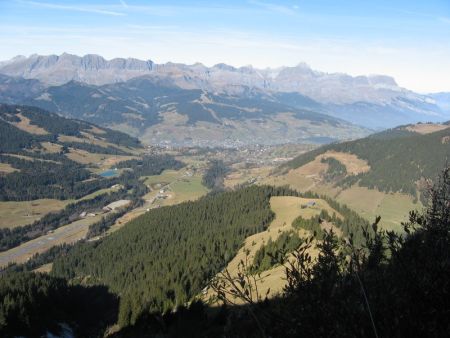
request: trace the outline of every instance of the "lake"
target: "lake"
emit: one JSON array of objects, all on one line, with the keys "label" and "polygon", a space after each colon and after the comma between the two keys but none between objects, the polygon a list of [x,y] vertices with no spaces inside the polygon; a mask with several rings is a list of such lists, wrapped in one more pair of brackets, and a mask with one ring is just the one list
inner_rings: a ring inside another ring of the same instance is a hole
[{"label": "lake", "polygon": [[105,177],[113,177],[118,175],[118,171],[113,170],[109,169],[111,170],[107,170],[99,174],[100,176]]}]

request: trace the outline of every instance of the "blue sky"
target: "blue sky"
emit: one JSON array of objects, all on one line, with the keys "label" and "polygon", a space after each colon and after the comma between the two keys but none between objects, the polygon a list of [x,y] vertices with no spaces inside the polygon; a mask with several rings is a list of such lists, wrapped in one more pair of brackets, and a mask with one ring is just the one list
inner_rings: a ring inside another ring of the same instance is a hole
[{"label": "blue sky", "polygon": [[303,0],[267,1],[263,0],[221,1],[183,1],[93,0],[89,1],[19,0],[0,0],[0,60],[6,60],[16,55],[73,53],[80,55],[91,53],[100,54],[109,59],[116,57],[134,57],[162,63],[170,61],[188,63],[202,62],[207,65],[223,62],[237,66],[250,64],[256,67],[290,66],[305,62],[315,69],[330,72],[345,72],[353,75],[381,73],[394,76],[400,85],[421,92],[450,91],[450,0]]}]

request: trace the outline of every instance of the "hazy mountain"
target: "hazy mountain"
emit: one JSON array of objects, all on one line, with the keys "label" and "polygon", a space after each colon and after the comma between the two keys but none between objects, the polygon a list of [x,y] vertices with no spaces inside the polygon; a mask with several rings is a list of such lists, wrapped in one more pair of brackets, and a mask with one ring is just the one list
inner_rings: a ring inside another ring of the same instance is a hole
[{"label": "hazy mountain", "polygon": [[235,146],[245,144],[279,144],[295,142],[320,143],[354,138],[369,134],[368,130],[351,124],[343,120],[309,109],[294,108],[256,90],[236,95],[214,93],[199,89],[184,89],[174,85],[170,79],[157,79],[151,76],[132,79],[125,82],[100,86],[95,86],[72,81],[63,85],[50,87],[25,103],[47,109],[67,116],[89,121],[130,133],[154,144],[196,145],[203,146]]},{"label": "hazy mountain", "polygon": [[434,101],[437,106],[440,107],[450,118],[450,92],[439,92],[441,93],[436,93],[428,94]]},{"label": "hazy mountain", "polygon": [[33,79],[25,79],[18,77],[11,77],[0,74],[0,103],[12,103],[25,100],[34,96],[43,91],[45,87],[40,81]]},{"label": "hazy mountain", "polygon": [[82,57],[65,53],[59,56],[55,55],[46,56],[42,56],[34,54],[27,58],[20,56],[8,61],[4,64],[0,64],[1,73],[12,76],[18,76],[30,79],[37,79],[49,85],[60,85],[73,80],[84,82],[91,84],[102,84],[118,82],[122,81],[145,74],[152,70],[153,62],[149,61],[142,61],[134,59],[114,59],[110,61],[106,61],[103,57],[96,55],[86,55]]},{"label": "hazy mountain", "polygon": [[[93,85],[103,85],[126,81],[144,75],[160,81],[166,81],[183,89],[199,89],[219,94],[242,95],[251,90],[257,90],[267,95],[276,95],[280,101],[280,94],[299,94],[316,102],[324,112],[370,128],[387,128],[400,124],[413,123],[419,121],[442,121],[446,118],[441,109],[432,98],[399,87],[393,78],[381,75],[363,76],[354,77],[340,73],[327,73],[314,70],[305,64],[300,64],[295,67],[282,67],[275,69],[258,69],[250,66],[237,68],[224,64],[218,64],[212,67],[207,67],[199,63],[190,65],[172,63],[156,64],[149,60],[145,61],[130,58],[126,59],[117,58],[109,61],[98,55],[86,55],[82,57],[68,54],[45,56],[33,55],[29,57],[17,57],[0,65],[0,73],[8,75],[40,80],[46,85],[63,85],[73,80]],[[308,108],[302,105],[293,105],[298,108]]]}]

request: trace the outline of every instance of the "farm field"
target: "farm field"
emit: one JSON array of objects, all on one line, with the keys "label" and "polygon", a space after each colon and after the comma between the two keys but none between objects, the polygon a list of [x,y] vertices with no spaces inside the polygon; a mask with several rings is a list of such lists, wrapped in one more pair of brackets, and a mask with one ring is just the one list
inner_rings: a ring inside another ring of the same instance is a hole
[{"label": "farm field", "polygon": [[91,199],[97,196],[117,190],[118,189],[107,188],[105,189],[100,189],[77,200],[71,200],[41,199],[30,201],[12,201],[0,202],[0,213],[3,217],[0,217],[0,228],[13,228],[18,226],[22,226],[30,224],[51,212],[59,211],[69,204],[74,203],[78,201]]},{"label": "farm field", "polygon": [[52,199],[40,199],[38,200],[19,202],[14,201],[0,202],[0,228],[11,228],[26,225],[34,222],[49,213],[63,209],[69,203],[73,202],[73,200],[67,200],[63,201]]}]

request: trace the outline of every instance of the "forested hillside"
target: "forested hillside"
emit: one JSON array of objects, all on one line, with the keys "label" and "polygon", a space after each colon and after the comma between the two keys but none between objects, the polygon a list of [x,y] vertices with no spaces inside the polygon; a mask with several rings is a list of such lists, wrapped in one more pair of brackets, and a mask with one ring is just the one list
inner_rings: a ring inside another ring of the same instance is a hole
[{"label": "forested hillside", "polygon": [[[340,183],[348,185],[357,183],[361,186],[378,189],[385,192],[401,192],[416,196],[418,187],[417,182],[422,178],[435,178],[441,169],[450,159],[450,128],[425,134],[409,131],[407,127],[401,127],[390,130],[361,139],[353,141],[336,144],[327,145],[307,153],[301,155],[284,165],[284,168],[291,169],[298,168],[312,161],[319,155],[332,151],[354,154],[359,158],[367,161],[370,168],[368,172],[348,176]],[[327,178],[342,178],[346,174],[341,167],[335,161],[331,164]]]},{"label": "forested hillside", "polygon": [[199,293],[209,280],[232,259],[246,237],[263,230],[274,217],[269,204],[270,197],[274,195],[296,194],[283,188],[259,187],[254,186],[233,192],[226,192],[207,196],[196,202],[188,202],[176,206],[155,209],[131,222],[127,226],[98,243],[86,243],[75,248],[70,254],[55,261],[52,273],[57,276],[83,281],[87,276],[89,282],[108,285],[115,292],[121,295],[120,314],[119,319],[121,326],[135,323],[139,316],[150,311],[166,311],[174,306],[183,304]]},{"label": "forested hillside", "polygon": [[47,198],[63,199],[78,198],[111,185],[109,181],[98,176],[89,171],[81,164],[70,159],[68,155],[74,151],[86,151],[92,154],[102,154],[131,155],[132,149],[142,148],[138,140],[123,133],[106,129],[101,129],[89,123],[64,118],[37,108],[24,106],[0,105],[0,162],[13,168],[12,172],[0,176],[0,201],[20,201]]},{"label": "forested hillside", "polygon": [[[242,284],[234,283],[227,286],[245,303],[241,306],[225,306],[219,309],[209,309],[199,302],[194,302],[187,307],[180,306],[173,312],[148,311],[155,303],[144,295],[155,280],[163,297],[172,301],[177,293],[172,288],[175,280],[185,272],[209,272],[208,264],[211,259],[206,253],[224,253],[224,247],[213,241],[215,248],[210,248],[200,241],[193,243],[190,233],[203,239],[200,233],[182,231],[176,236],[180,251],[168,253],[166,259],[153,261],[154,253],[168,251],[158,239],[160,235],[153,238],[149,234],[158,226],[151,221],[150,214],[137,220],[108,241],[80,246],[59,262],[60,275],[74,276],[75,271],[81,271],[84,285],[91,278],[97,279],[101,275],[114,288],[123,287],[121,296],[128,300],[128,305],[122,304],[122,311],[140,308],[141,312],[124,324],[134,323],[113,333],[113,337],[165,336],[170,337],[272,337],[325,336],[400,337],[407,336],[446,337],[450,331],[447,318],[449,314],[449,283],[450,213],[449,209],[450,173],[448,168],[430,192],[430,206],[422,213],[412,212],[402,235],[378,229],[377,219],[370,229],[364,226],[365,247],[361,248],[354,245],[353,241],[340,241],[333,232],[323,232],[321,241],[305,240],[294,252],[294,260],[286,266],[287,286],[279,297],[259,303],[248,301],[240,290],[247,290],[250,282],[246,274],[241,277]],[[58,324],[63,321],[79,336],[103,337],[106,326],[114,323],[115,297],[101,287],[74,286],[57,277],[26,273],[9,273],[0,277],[0,332],[3,336],[20,335],[40,336],[47,331],[58,333],[61,329]],[[249,206],[253,202],[263,202],[272,194],[289,192],[260,187],[251,187],[237,193],[225,193],[205,198],[201,201],[155,211],[156,215],[168,211],[172,218],[176,211],[186,211],[186,208],[200,207],[197,217],[205,219],[199,224],[201,229],[209,229],[207,234],[226,234],[225,230],[233,229],[235,234],[254,231],[255,227],[241,227],[243,221],[268,221],[272,217],[267,207],[258,210],[258,215],[263,211],[263,218],[255,217]],[[229,217],[216,231],[204,211],[212,207],[212,211],[221,211],[220,202],[234,205],[235,199],[241,205],[230,209],[241,214],[228,226]],[[148,282],[139,286],[128,270],[143,278],[159,264],[164,269],[149,275]],[[172,268],[167,289],[157,281],[166,273],[165,267]],[[184,229],[180,220],[173,223],[165,222],[169,231]],[[283,251],[286,240],[285,235],[278,245]],[[115,274],[111,269],[115,264],[122,274]],[[194,254],[188,263],[183,253]],[[84,262],[94,263],[92,270],[84,266]],[[220,260],[212,260],[213,267],[218,267]],[[123,234],[129,243],[119,241]],[[317,250],[317,255],[311,256],[310,249]],[[230,249],[234,242],[226,239]],[[112,244],[118,244],[118,250],[114,250]],[[226,301],[227,297],[224,292],[221,297]],[[152,254],[142,255],[143,250]],[[278,249],[270,253],[279,254]],[[105,263],[104,267],[95,261]]]},{"label": "forested hillside", "polygon": [[[119,185],[121,188],[116,191],[99,195],[91,199],[82,200],[68,205],[62,210],[58,212],[51,213],[28,225],[11,228],[0,229],[0,251],[6,250],[42,235],[63,225],[68,224],[77,219],[82,212],[94,212],[115,201],[124,199],[131,200],[131,204],[123,212],[142,204],[142,196],[148,192],[148,188],[141,180],[141,176],[148,175],[157,175],[166,169],[178,169],[184,165],[182,162],[176,160],[172,157],[167,155],[155,155],[153,156],[144,156],[142,160],[134,160],[122,162],[124,167],[129,169],[120,176],[108,179],[100,179],[96,181],[90,181],[91,189],[95,190],[113,185]],[[99,235],[108,229],[108,227],[122,214],[116,213],[110,215],[108,223],[105,219],[92,225],[90,229],[89,236]],[[29,189],[30,185],[24,186],[19,182],[18,189]],[[60,183],[64,181],[55,181]]]}]

